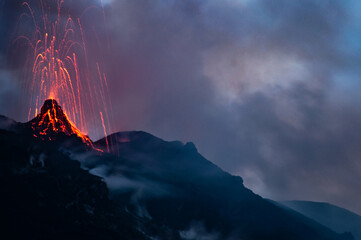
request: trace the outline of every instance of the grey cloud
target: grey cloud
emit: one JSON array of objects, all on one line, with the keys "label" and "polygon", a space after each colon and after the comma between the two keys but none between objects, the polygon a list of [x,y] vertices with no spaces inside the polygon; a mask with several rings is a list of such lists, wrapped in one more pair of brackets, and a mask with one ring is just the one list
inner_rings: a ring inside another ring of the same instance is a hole
[{"label": "grey cloud", "polygon": [[[287,1],[194,1],[148,2],[122,1],[114,4],[110,24],[112,36],[118,46],[111,69],[117,69],[112,80],[117,93],[113,94],[118,129],[143,129],[165,138],[196,142],[200,152],[225,169],[245,177],[245,183],[259,193],[270,197],[286,199],[299,198],[328,201],[360,211],[355,202],[349,201],[350,196],[360,199],[355,183],[359,180],[356,153],[351,153],[350,144],[356,144],[361,140],[348,136],[348,132],[357,131],[360,115],[354,112],[354,104],[360,97],[346,104],[336,100],[339,106],[335,106],[335,93],[345,95],[335,86],[334,75],[349,67],[347,54],[338,47],[341,31],[349,20],[346,6],[340,2],[316,1],[291,2]],[[343,180],[348,169],[353,176]],[[358,74],[358,68],[347,69]],[[347,119],[352,125],[342,123]]]}]

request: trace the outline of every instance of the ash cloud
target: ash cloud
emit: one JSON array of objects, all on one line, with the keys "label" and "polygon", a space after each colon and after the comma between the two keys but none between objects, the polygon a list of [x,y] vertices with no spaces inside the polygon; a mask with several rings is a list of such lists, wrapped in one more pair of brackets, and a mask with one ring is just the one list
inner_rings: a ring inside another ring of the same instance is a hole
[{"label": "ash cloud", "polygon": [[[360,213],[361,194],[358,185],[361,180],[360,150],[361,138],[360,82],[361,34],[359,11],[361,7],[357,1],[303,1],[231,0],[139,1],[124,0],[120,1],[104,1],[107,22],[104,37],[104,61],[112,97],[114,121],[114,131],[140,129],[169,140],[194,141],[200,152],[225,170],[243,177],[246,185],[263,196],[278,200],[301,199],[330,202]],[[5,95],[0,95],[1,113],[6,112]],[[1,24],[1,32],[8,34],[7,27]],[[100,1],[90,2],[100,5]]]}]

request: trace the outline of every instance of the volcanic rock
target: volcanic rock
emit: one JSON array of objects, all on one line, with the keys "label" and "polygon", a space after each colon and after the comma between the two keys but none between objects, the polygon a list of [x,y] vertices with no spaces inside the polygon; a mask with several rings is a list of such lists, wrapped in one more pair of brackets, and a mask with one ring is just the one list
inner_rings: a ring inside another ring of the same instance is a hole
[{"label": "volcanic rock", "polygon": [[62,109],[58,104],[56,100],[52,99],[47,99],[44,103],[39,114],[33,119],[28,123],[33,131],[33,136],[39,138],[43,140],[56,140],[60,136],[67,135],[65,136],[70,136],[74,135],[81,139],[82,141],[88,145],[92,145],[92,143],[88,136],[83,134],[72,124],[67,116]]}]

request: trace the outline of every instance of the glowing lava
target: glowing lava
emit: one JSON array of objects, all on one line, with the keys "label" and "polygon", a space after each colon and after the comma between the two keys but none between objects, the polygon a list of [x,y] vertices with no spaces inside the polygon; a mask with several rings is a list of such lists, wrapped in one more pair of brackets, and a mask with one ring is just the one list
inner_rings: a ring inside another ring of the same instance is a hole
[{"label": "glowing lava", "polygon": [[[33,128],[40,128],[39,137],[49,136],[48,132],[62,132],[68,135],[76,134],[86,142],[91,141],[79,132],[89,132],[90,128],[92,133],[98,137],[111,131],[108,110],[108,106],[111,106],[108,85],[105,73],[101,71],[103,64],[96,59],[103,59],[102,55],[101,42],[93,39],[101,39],[94,28],[88,33],[83,25],[86,21],[82,22],[82,17],[86,17],[87,12],[93,17],[103,19],[104,15],[104,9],[95,9],[90,7],[78,16],[63,8],[64,0],[39,0],[31,2],[36,7],[32,8],[28,2],[22,3],[25,11],[20,17],[18,25],[30,29],[15,39],[14,44],[15,49],[25,46],[26,50],[22,54],[26,54],[24,72],[25,76],[24,89],[25,102],[30,106],[26,112],[29,121],[33,116],[36,116]],[[99,49],[92,47],[92,52],[88,52],[87,45],[95,46],[95,42]],[[64,110],[64,112],[54,100],[45,100],[50,98],[58,100]],[[39,109],[44,100],[44,106]],[[76,128],[74,124],[79,127],[80,131]],[[88,57],[92,53],[92,57]]]},{"label": "glowing lava", "polygon": [[58,104],[55,99],[47,99],[44,103],[39,114],[32,120],[30,122],[31,127],[33,131],[34,137],[36,137],[45,140],[56,140],[60,133],[69,136],[75,135],[80,138],[87,146],[92,146],[92,142],[89,137],[81,133],[71,122]]}]

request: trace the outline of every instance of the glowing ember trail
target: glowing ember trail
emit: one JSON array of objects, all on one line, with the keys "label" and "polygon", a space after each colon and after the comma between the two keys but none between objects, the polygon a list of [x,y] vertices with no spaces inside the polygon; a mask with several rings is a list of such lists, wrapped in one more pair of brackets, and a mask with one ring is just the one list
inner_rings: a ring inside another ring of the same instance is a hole
[{"label": "glowing ember trail", "polygon": [[[87,35],[79,16],[72,16],[62,8],[64,0],[53,0],[49,1],[39,0],[37,7],[33,9],[27,1],[22,4],[25,10],[19,20],[19,24],[32,25],[35,31],[22,35],[15,39],[14,46],[27,46],[28,54],[26,59],[24,91],[26,96],[26,102],[31,103],[26,112],[29,121],[34,115],[39,120],[48,121],[49,127],[41,131],[40,135],[46,135],[52,124],[53,131],[72,132],[82,136],[81,132],[87,132],[91,126],[95,135],[110,132],[110,122],[107,109],[110,104],[109,90],[105,75],[101,70],[101,65],[96,59],[92,61],[88,58],[87,45]],[[38,111],[45,99],[56,99],[63,108],[68,121],[75,124],[60,124],[63,120],[58,119],[56,110],[48,112]],[[97,8],[99,15],[105,19],[104,10]],[[57,129],[57,125],[66,129]],[[80,16],[86,15],[85,10]],[[86,142],[91,140],[82,138]],[[100,126],[104,127],[101,132]],[[94,28],[91,33],[94,34]]]},{"label": "glowing ember trail", "polygon": [[[104,135],[107,136],[105,127],[104,120],[102,112],[100,112],[100,114],[101,118],[104,131]],[[107,137],[104,139],[106,140],[107,150],[109,153],[109,145]]]}]

